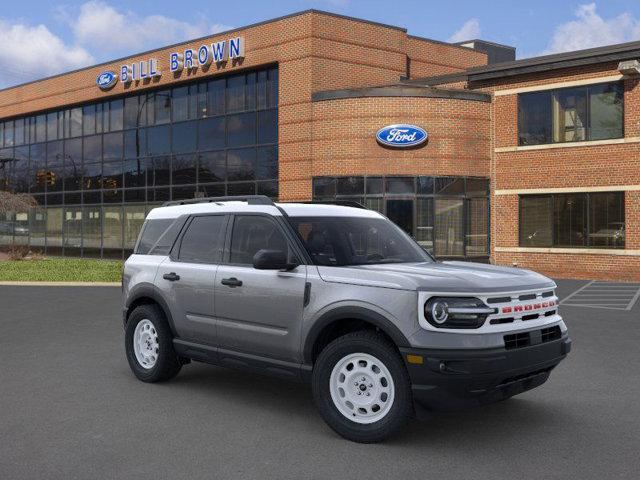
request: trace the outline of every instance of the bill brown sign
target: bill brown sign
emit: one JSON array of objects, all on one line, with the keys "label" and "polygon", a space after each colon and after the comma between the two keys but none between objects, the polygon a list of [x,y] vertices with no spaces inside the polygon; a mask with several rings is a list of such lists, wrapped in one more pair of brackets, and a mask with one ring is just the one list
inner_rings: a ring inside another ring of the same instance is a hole
[{"label": "bill brown sign", "polygon": [[[235,37],[230,39],[201,45],[197,50],[187,49],[181,52],[172,52],[169,56],[169,67],[171,72],[179,73],[185,70],[192,70],[209,65],[213,63],[219,64],[229,60],[244,58],[245,54],[245,46],[244,37]],[[154,58],[120,66],[119,80],[124,84],[159,77],[163,74],[158,67],[158,61]],[[118,75],[110,71],[100,72],[95,82],[101,90],[107,90],[114,86],[118,79]]]}]

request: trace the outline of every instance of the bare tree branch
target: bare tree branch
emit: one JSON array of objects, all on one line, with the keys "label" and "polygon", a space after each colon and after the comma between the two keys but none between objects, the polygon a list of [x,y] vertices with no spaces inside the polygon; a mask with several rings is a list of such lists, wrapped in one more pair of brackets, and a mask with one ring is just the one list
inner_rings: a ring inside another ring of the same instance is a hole
[{"label": "bare tree branch", "polygon": [[28,194],[22,193],[13,193],[5,191],[0,191],[0,214],[11,212],[25,212],[38,205],[34,197]]}]

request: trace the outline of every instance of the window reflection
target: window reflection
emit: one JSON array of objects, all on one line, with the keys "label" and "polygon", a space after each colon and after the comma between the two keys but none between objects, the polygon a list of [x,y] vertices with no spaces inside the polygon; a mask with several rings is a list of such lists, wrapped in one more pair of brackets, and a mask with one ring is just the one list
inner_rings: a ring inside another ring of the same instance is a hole
[{"label": "window reflection", "polygon": [[276,198],[278,194],[278,156],[277,67],[258,71],[237,73],[210,80],[178,85],[174,88],[133,95],[0,122],[0,187],[35,195],[42,206],[12,217],[12,225],[20,221],[26,226],[19,231],[35,232],[17,239],[15,234],[0,239],[0,244],[26,242],[45,249],[46,254],[101,256],[121,256],[123,251],[130,251],[143,218],[130,219],[129,227],[123,227],[123,204],[131,216],[140,216],[147,206],[169,200],[203,195],[214,196],[257,193]]}]

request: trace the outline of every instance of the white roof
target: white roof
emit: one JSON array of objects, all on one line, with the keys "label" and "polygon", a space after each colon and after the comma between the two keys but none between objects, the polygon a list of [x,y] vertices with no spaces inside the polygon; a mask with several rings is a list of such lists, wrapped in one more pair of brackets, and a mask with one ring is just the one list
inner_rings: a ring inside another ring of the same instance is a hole
[{"label": "white roof", "polygon": [[[248,204],[243,201],[225,201],[217,202],[196,203],[153,208],[146,217],[150,219],[169,218],[176,218],[182,215],[198,213],[265,213],[275,216],[282,216],[281,212],[276,206]],[[333,216],[378,218],[382,216],[375,211],[344,206],[327,204],[281,203],[276,203],[290,216]]]}]

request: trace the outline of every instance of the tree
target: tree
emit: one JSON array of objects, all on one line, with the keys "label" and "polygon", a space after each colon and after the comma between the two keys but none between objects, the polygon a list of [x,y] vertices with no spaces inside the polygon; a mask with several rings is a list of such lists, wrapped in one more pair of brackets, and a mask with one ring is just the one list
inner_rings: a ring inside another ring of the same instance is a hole
[{"label": "tree", "polygon": [[0,191],[0,214],[4,214],[12,212],[25,212],[37,206],[37,202],[33,196],[23,193],[13,193],[6,191]]}]

